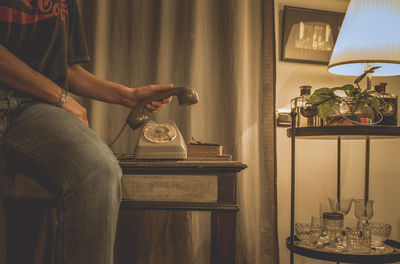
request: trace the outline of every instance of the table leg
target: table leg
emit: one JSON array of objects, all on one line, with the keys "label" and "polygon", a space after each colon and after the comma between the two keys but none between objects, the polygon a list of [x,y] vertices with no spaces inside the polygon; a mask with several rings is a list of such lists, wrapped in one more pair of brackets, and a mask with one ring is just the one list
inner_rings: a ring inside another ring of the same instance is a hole
[{"label": "table leg", "polygon": [[216,211],[211,213],[211,264],[234,264],[235,262],[236,233],[236,211],[226,211],[222,212]]}]

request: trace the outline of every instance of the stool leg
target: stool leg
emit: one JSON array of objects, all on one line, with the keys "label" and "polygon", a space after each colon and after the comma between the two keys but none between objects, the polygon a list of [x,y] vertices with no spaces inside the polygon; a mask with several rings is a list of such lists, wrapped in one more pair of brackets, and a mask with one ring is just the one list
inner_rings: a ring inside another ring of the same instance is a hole
[{"label": "stool leg", "polygon": [[42,214],[38,220],[40,220],[34,228],[38,229],[38,233],[34,241],[38,244],[33,253],[33,259],[32,264],[50,264],[54,263],[55,242],[56,228],[57,224],[56,213],[56,209],[52,208],[41,208],[41,212]]},{"label": "stool leg", "polygon": [[21,254],[18,251],[19,246],[17,245],[18,241],[17,237],[19,232],[18,233],[17,227],[20,225],[17,223],[18,219],[18,213],[19,211],[14,202],[8,201],[4,203],[4,207],[6,223],[6,255],[7,263],[12,263],[19,264],[21,260],[17,257]]},{"label": "stool leg", "polygon": [[55,236],[56,220],[54,208],[49,208],[40,204],[32,204],[28,202],[27,204],[22,204],[22,202],[13,202],[11,201],[6,203],[5,208],[6,214],[7,236],[7,263],[20,264],[32,263],[33,264],[49,264],[53,263],[54,254]]}]

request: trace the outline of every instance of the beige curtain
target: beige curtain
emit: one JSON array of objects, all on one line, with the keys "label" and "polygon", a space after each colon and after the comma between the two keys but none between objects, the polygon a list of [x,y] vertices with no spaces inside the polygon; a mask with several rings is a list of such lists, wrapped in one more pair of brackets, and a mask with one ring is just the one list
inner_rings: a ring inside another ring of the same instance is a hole
[{"label": "beige curtain", "polygon": [[[174,101],[154,117],[159,121],[174,120],[187,141],[193,136],[200,141],[222,143],[225,152],[249,166],[239,177],[239,201],[241,209],[238,217],[236,263],[278,263],[277,245],[274,99],[275,60],[274,55],[274,7],[273,0],[83,0],[81,6],[92,62],[86,67],[98,76],[133,87],[154,83],[173,83],[177,86],[191,86],[199,92],[200,102],[196,105],[182,108]],[[209,226],[210,214],[206,212],[192,212],[122,211],[120,218],[120,227],[129,237],[128,243],[117,249],[118,263],[162,263],[166,264],[209,263],[210,253]],[[124,123],[129,110],[122,107],[81,99],[89,112],[90,125],[101,138],[109,144]],[[138,133],[127,128],[113,147],[115,153],[133,153]],[[124,254],[130,254],[129,259]]]}]

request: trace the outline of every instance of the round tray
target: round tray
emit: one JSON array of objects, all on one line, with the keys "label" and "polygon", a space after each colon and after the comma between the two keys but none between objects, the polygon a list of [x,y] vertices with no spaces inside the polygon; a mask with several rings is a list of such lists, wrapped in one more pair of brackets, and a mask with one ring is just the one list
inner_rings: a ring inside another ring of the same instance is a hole
[{"label": "round tray", "polygon": [[400,250],[394,246],[398,246],[398,242],[389,240],[384,242],[386,245],[384,251],[374,251],[368,254],[355,254],[344,252],[339,253],[328,249],[313,248],[301,245],[300,246],[298,240],[294,241],[294,246],[291,245],[291,241],[289,236],[286,241],[287,248],[297,254],[303,256],[321,260],[338,262],[351,263],[361,263],[365,264],[370,263],[392,263],[400,261]]},{"label": "round tray", "polygon": [[[372,139],[385,139],[399,137],[400,135],[400,127],[388,126],[327,126],[325,127],[305,127],[295,128],[295,134],[297,138],[324,139],[337,139],[339,136],[343,139],[364,139],[368,137]],[[292,128],[287,128],[287,136],[291,138],[292,132]]]}]

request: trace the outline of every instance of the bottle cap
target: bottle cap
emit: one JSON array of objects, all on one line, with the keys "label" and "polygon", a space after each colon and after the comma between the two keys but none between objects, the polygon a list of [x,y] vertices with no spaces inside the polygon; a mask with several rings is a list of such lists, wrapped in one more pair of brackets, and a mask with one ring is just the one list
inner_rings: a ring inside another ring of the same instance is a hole
[{"label": "bottle cap", "polygon": [[308,85],[304,85],[300,86],[300,95],[309,95],[311,94],[311,90],[312,86]]},{"label": "bottle cap", "polygon": [[386,91],[386,87],[387,83],[383,82],[381,82],[381,83],[374,86],[374,89],[379,93],[385,93]]}]

